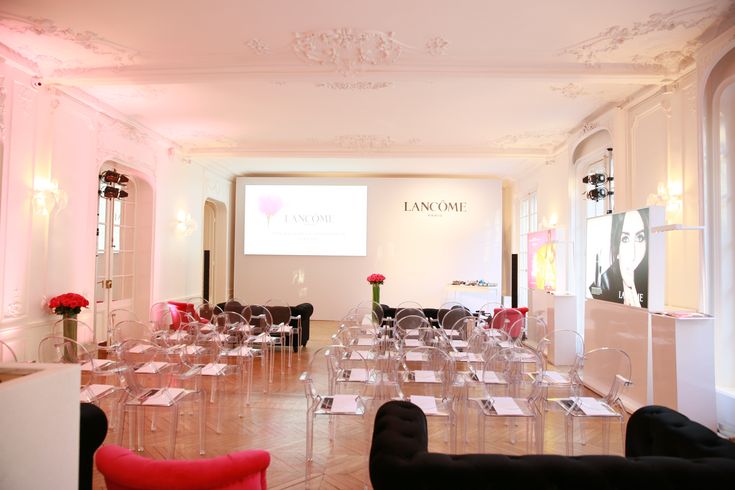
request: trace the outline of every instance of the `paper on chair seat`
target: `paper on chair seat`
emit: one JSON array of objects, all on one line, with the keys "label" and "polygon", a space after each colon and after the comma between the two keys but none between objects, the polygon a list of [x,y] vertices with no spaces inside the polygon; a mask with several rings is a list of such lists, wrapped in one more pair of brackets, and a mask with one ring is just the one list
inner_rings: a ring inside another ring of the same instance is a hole
[{"label": "paper on chair seat", "polygon": [[91,384],[81,390],[80,395],[80,401],[85,402],[89,402],[98,398],[111,391],[115,389],[115,386],[111,385],[101,384]]},{"label": "paper on chair seat", "polygon": [[468,346],[468,342],[463,340],[451,340],[450,343],[453,346],[459,348],[463,348]]},{"label": "paper on chair seat", "polygon": [[564,373],[555,372],[551,371],[544,372],[544,380],[549,382],[553,384],[558,383],[569,383],[568,375]]},{"label": "paper on chair seat", "polygon": [[215,376],[221,374],[227,366],[226,364],[214,363],[207,363],[202,369],[201,374],[207,376]]},{"label": "paper on chair seat", "polygon": [[357,343],[357,345],[374,345],[378,342],[377,339],[371,338],[358,338]]},{"label": "paper on chair seat", "polygon": [[99,369],[104,367],[112,363],[112,360],[102,359],[92,359],[81,366],[81,371],[90,371],[94,369]]},{"label": "paper on chair seat", "polygon": [[186,345],[184,351],[185,349],[185,353],[189,355],[193,355],[201,353],[205,349],[201,346],[191,345]]},{"label": "paper on chair seat", "polygon": [[578,403],[579,408],[588,416],[617,416],[618,414],[614,412],[606,405],[602,402],[592,397],[581,397],[574,400],[579,402]]},{"label": "paper on chair seat", "polygon": [[355,350],[357,351],[351,351],[349,358],[351,360],[360,360],[364,359],[367,360],[374,359],[375,357],[375,353],[370,351]]},{"label": "paper on chair seat", "polygon": [[228,357],[229,356],[247,356],[251,354],[251,350],[249,347],[245,346],[241,346],[232,349],[227,352]]},{"label": "paper on chair seat", "polygon": [[483,383],[498,384],[506,384],[505,381],[500,378],[496,372],[490,371],[477,370],[476,373],[478,379],[482,379]]},{"label": "paper on chair seat", "polygon": [[424,413],[428,415],[433,414],[439,414],[436,403],[436,399],[432,396],[418,395],[410,395],[410,402],[416,405],[421,408]]},{"label": "paper on chair seat", "polygon": [[367,381],[368,377],[368,373],[366,369],[362,368],[354,368],[350,370],[349,377],[349,381],[355,381],[362,382]]},{"label": "paper on chair seat", "polygon": [[502,336],[502,334],[500,330],[491,328],[486,331],[486,335],[490,337],[498,337]]},{"label": "paper on chair seat", "polygon": [[503,348],[507,348],[512,347],[512,343],[508,341],[502,341],[498,343],[499,346]]},{"label": "paper on chair seat", "polygon": [[523,415],[523,412],[512,397],[493,397],[493,407],[498,415]]},{"label": "paper on chair seat", "polygon": [[406,332],[406,336],[408,336],[415,337],[419,335],[419,329],[407,329]]},{"label": "paper on chair seat", "polygon": [[145,398],[142,404],[144,405],[163,406],[169,406],[179,397],[187,391],[181,388],[165,388],[158,390],[151,390],[152,393]]},{"label": "paper on chair seat", "polygon": [[358,396],[354,395],[344,394],[333,395],[333,402],[331,408],[331,413],[357,413],[357,404]]},{"label": "paper on chair seat", "polygon": [[440,382],[436,375],[435,371],[421,370],[413,370],[414,377],[415,382],[431,383],[436,383]]},{"label": "paper on chair seat", "polygon": [[133,353],[142,353],[148,350],[154,346],[147,344],[137,344],[128,350],[128,352]]},{"label": "paper on chair seat", "polygon": [[461,337],[461,333],[459,331],[455,330],[445,330],[445,334],[449,337]]},{"label": "paper on chair seat", "polygon": [[168,363],[159,361],[152,361],[147,363],[135,370],[136,373],[145,374],[154,374],[160,372],[161,368],[165,367]]},{"label": "paper on chair seat", "polygon": [[182,330],[181,330],[176,331],[176,332],[169,334],[168,338],[174,340],[182,340],[186,338],[188,334],[187,332]]},{"label": "paper on chair seat", "polygon": [[408,338],[403,340],[406,347],[418,347],[423,346],[423,342],[418,339],[414,339]]},{"label": "paper on chair seat", "polygon": [[407,352],[405,355],[405,359],[408,361],[421,361],[425,360],[425,356],[424,353],[420,352]]}]

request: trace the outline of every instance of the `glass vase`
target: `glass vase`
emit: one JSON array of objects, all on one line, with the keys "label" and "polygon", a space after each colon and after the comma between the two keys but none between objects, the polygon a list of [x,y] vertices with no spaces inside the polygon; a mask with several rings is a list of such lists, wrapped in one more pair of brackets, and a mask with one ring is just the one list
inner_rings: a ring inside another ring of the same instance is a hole
[{"label": "glass vase", "polygon": [[373,303],[381,304],[380,303],[380,284],[373,284],[372,287],[372,299]]},{"label": "glass vase", "polygon": [[76,315],[63,315],[63,336],[76,341],[77,339],[77,322]]}]

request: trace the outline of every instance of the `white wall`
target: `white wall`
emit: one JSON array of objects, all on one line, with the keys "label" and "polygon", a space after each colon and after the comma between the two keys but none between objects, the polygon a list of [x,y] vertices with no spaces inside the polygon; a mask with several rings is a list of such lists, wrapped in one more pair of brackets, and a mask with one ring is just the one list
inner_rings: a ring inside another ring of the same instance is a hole
[{"label": "white wall", "polygon": [[[315,307],[314,317],[321,319],[340,319],[352,305],[371,298],[371,289],[365,278],[372,273],[382,273],[387,278],[381,290],[381,302],[394,306],[403,301],[413,300],[427,307],[439,307],[447,295],[446,287],[453,279],[472,280],[483,279],[501,285],[502,194],[500,181],[489,179],[432,179],[384,178],[334,179],[256,178],[237,178],[237,214],[235,230],[235,296],[251,303],[264,302],[271,298],[280,298],[291,304],[310,302]],[[368,185],[368,230],[367,257],[268,256],[246,256],[243,252],[243,192],[245,183],[305,183],[317,184]],[[441,202],[467,202],[465,213],[445,212],[438,216],[420,212],[406,212],[404,203]]]},{"label": "white wall", "polygon": [[[227,178],[178,157],[170,142],[157,135],[109,116],[52,87],[34,88],[29,75],[6,64],[0,64],[0,139],[2,154],[0,171],[0,339],[8,341],[22,360],[35,359],[38,341],[50,332],[51,324],[58,318],[45,308],[49,297],[66,292],[77,292],[92,300],[94,296],[98,174],[100,166],[108,160],[134,170],[137,178],[144,179],[154,190],[151,207],[153,229],[143,231],[152,245],[152,256],[147,260],[153,282],[149,301],[202,294],[202,242],[201,227],[204,202],[208,196],[223,202],[231,208],[232,183]],[[46,217],[35,212],[32,203],[34,180],[56,181],[66,202]],[[178,210],[188,211],[199,226],[190,236],[183,236],[175,230]],[[80,319],[92,323],[93,315],[91,309],[80,314]],[[104,338],[104,332],[98,332],[98,338]]]}]

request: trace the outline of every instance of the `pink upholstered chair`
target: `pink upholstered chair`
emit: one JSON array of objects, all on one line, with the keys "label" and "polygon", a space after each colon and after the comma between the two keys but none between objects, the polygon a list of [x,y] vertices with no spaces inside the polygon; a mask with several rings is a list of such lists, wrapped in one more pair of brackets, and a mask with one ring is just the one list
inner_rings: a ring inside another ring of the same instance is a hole
[{"label": "pink upholstered chair", "polygon": [[105,445],[98,450],[95,457],[96,466],[104,477],[108,490],[131,490],[144,488],[150,490],[168,490],[172,489],[185,490],[225,489],[230,490],[242,489],[267,490],[266,471],[270,463],[270,456],[267,451],[259,450],[240,451],[213,458],[190,460],[155,460],[139,456],[127,449],[114,445]]}]

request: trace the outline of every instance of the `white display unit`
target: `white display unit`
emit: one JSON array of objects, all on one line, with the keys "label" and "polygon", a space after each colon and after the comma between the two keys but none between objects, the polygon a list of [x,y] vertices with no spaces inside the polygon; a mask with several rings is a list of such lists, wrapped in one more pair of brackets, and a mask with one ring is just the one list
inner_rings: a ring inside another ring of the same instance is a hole
[{"label": "white display unit", "polygon": [[663,314],[651,314],[652,348],[652,369],[653,403],[675,409],[692,419],[715,431],[717,425],[714,357],[714,318],[709,316],[694,318],[676,318]]},{"label": "white display unit", "polygon": [[69,489],[78,487],[79,437],[80,421],[80,366],[72,364],[49,364],[8,363],[0,365],[0,430],[2,437],[0,446],[0,489],[45,489],[50,488]]},{"label": "white display unit", "polygon": [[[560,330],[577,330],[576,313],[576,296],[568,294],[539,290],[532,290],[529,299],[529,315],[541,317],[547,323],[547,334]],[[552,345],[549,355],[549,361],[555,365],[573,365],[575,353],[575,346],[572,342],[571,345]]]}]

